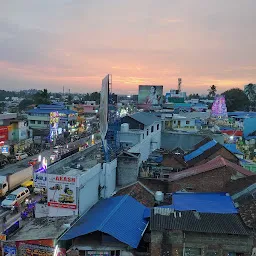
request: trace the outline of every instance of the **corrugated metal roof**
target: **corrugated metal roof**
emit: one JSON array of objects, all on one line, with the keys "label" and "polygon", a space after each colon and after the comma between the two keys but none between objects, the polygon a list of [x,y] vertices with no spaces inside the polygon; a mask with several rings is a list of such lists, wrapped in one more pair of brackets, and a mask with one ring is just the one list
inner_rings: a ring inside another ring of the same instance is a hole
[{"label": "corrugated metal roof", "polygon": [[236,144],[224,144],[224,147],[230,151],[230,152],[234,154],[245,155],[243,153],[236,148]]},{"label": "corrugated metal roof", "polygon": [[154,208],[151,212],[150,230],[179,230],[191,232],[210,233],[223,234],[246,235],[250,235],[249,231],[244,224],[238,214],[227,214],[205,213],[201,213],[190,211],[178,212],[171,209],[161,208]]},{"label": "corrugated metal roof", "polygon": [[214,140],[211,141],[206,143],[199,148],[184,156],[184,158],[186,162],[191,160],[192,159],[197,157],[202,154],[207,150],[215,146],[218,143]]},{"label": "corrugated metal roof", "polygon": [[42,109],[36,108],[37,109],[32,109],[27,111],[27,113],[31,114],[35,113],[50,114],[52,112],[56,112],[56,111],[60,113],[67,114],[73,114],[77,113],[76,111],[65,109],[49,109],[51,108],[46,109]]},{"label": "corrugated metal roof", "polygon": [[159,122],[162,120],[153,113],[143,112],[138,112],[133,114],[130,117],[139,122],[145,125],[146,126],[152,125],[155,122]]},{"label": "corrugated metal roof", "polygon": [[127,196],[120,196],[114,197],[100,201],[73,226],[60,240],[68,240],[97,231],[103,232],[112,236],[118,240],[136,249],[140,241],[143,233],[146,227],[147,227],[148,221],[144,219],[143,214],[146,207],[141,204],[131,197],[126,195]]},{"label": "corrugated metal roof", "polygon": [[232,199],[228,194],[224,193],[193,193],[181,192],[177,192],[172,194],[173,206],[175,210],[177,210],[181,211],[194,210],[201,213],[237,213],[237,210],[234,205]]}]

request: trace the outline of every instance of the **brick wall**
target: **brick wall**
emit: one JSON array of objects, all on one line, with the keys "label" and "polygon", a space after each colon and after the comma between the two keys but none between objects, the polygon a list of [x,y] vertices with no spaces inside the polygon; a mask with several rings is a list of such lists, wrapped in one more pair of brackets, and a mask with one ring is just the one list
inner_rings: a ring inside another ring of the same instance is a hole
[{"label": "brick wall", "polygon": [[232,180],[241,177],[241,175],[238,175],[237,172],[227,167],[223,167],[218,169],[217,169],[203,173],[184,178],[179,180],[173,181],[164,180],[158,179],[152,179],[140,178],[139,180],[152,191],[161,191],[164,193],[169,193],[178,191],[184,189],[188,191],[195,192],[225,192],[226,184]]},{"label": "brick wall", "polygon": [[179,161],[176,159],[175,158],[173,155],[169,154],[164,154],[163,156],[163,160],[161,164],[162,166],[167,167],[171,167],[175,169],[181,169],[185,167],[185,164],[183,164]]},{"label": "brick wall", "polygon": [[158,191],[162,191],[164,193],[168,193],[169,191],[169,181],[165,180],[157,179],[143,178],[139,178],[138,180],[153,192]]}]

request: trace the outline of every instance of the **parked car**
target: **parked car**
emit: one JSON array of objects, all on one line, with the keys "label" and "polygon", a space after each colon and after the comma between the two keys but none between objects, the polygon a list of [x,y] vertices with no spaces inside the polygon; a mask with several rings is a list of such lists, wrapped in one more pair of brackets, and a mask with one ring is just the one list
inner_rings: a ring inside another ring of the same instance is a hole
[{"label": "parked car", "polygon": [[31,160],[28,162],[28,166],[29,165],[35,166],[38,162],[38,159],[36,158]]},{"label": "parked car", "polygon": [[63,147],[59,146],[55,146],[53,149],[53,153],[58,154],[59,153],[61,148]]},{"label": "parked car", "polygon": [[34,191],[32,191],[36,194],[42,194],[42,195],[46,194],[47,190],[46,192],[46,188],[34,188]]},{"label": "parked car", "polygon": [[28,156],[28,154],[24,153],[16,153],[16,155],[15,156],[18,161],[21,160],[26,159]]},{"label": "parked car", "polygon": [[20,187],[11,193],[7,196],[6,196],[5,200],[2,201],[1,206],[4,208],[12,208],[16,203],[20,204],[24,202],[26,198],[28,198],[30,196],[30,192],[28,188],[22,187]]}]

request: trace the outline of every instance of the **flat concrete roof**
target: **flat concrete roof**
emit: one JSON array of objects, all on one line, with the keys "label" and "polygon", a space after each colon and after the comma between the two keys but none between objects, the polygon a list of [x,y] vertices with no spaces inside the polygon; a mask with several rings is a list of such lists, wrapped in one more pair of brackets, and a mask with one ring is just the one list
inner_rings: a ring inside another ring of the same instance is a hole
[{"label": "flat concrete roof", "polygon": [[22,228],[21,228],[13,235],[8,239],[8,243],[10,241],[19,241],[46,239],[56,239],[64,233],[67,229],[68,228],[63,225],[66,224],[70,224],[75,221],[76,217],[70,216],[66,217],[56,217],[52,218],[48,217],[30,219],[26,220]]},{"label": "flat concrete roof", "polygon": [[74,175],[80,175],[82,174],[93,167],[98,164],[98,160],[96,159],[96,155],[98,151],[98,149],[96,148],[90,152],[89,153],[85,150],[83,155],[78,156],[77,158],[59,168],[52,171],[51,174],[67,174],[71,176]]}]

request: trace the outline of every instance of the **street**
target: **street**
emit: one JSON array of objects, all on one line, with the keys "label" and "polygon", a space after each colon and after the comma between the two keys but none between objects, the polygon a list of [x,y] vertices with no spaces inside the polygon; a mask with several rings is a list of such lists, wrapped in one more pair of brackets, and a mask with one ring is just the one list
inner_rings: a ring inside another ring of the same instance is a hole
[{"label": "street", "polygon": [[[42,159],[45,157],[45,160],[46,158],[49,165],[50,161],[50,157],[52,154],[52,149],[50,150],[46,150],[37,155],[31,156],[25,159],[13,164],[10,164],[1,169],[0,170],[0,176],[3,175],[11,174],[21,170],[29,166],[28,163],[31,160],[37,158],[40,154]],[[86,142],[89,146],[92,145],[92,139],[91,141],[92,136],[87,136],[89,137],[79,139],[79,140],[72,142],[68,143],[66,147],[69,151],[70,150],[77,148],[77,147],[85,145]],[[10,210],[0,207],[0,218],[8,213],[5,212],[10,212]],[[37,195],[32,194],[30,199],[34,199],[38,197]],[[4,198],[3,197],[0,201],[0,205],[1,203]],[[65,148],[65,146],[62,147]]]}]

